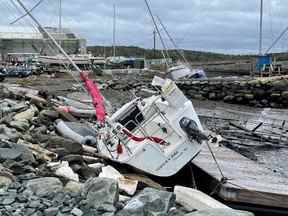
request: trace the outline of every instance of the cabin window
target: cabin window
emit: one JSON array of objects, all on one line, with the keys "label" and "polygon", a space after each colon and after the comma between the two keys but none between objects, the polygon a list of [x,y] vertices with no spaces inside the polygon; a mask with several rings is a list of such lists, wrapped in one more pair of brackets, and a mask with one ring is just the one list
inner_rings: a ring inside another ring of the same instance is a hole
[{"label": "cabin window", "polygon": [[138,125],[144,121],[144,117],[137,105],[136,105],[132,107],[119,118],[119,123],[123,125],[125,127],[130,131],[133,131]]}]

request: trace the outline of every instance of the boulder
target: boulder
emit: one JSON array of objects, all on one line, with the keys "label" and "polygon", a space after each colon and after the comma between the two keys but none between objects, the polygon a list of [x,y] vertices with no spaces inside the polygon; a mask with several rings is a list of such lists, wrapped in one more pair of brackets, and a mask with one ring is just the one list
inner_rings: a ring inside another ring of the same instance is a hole
[{"label": "boulder", "polygon": [[273,82],[272,81],[272,86],[273,86],[275,90],[283,91],[287,90],[288,82],[288,80],[284,79],[280,79],[282,80],[277,80]]},{"label": "boulder", "polygon": [[211,209],[212,208],[228,209],[230,208],[223,204],[209,196],[200,191],[190,188],[188,188],[180,186],[175,186],[174,191],[176,195],[176,202],[182,206],[188,211],[199,210]]},{"label": "boulder", "polygon": [[51,177],[43,177],[45,178],[40,178],[29,180],[26,185],[26,190],[28,193],[31,192],[40,197],[49,196],[58,192],[64,191],[63,190],[63,185],[61,181],[57,178]]},{"label": "boulder", "polygon": [[51,135],[46,135],[39,133],[34,133],[32,136],[35,141],[37,140],[38,142],[43,143],[48,143],[46,144],[50,147],[48,148],[56,148],[54,149],[60,148],[64,148],[66,152],[67,153],[76,154],[80,154],[82,151],[82,145],[69,139],[64,138],[59,136]]},{"label": "boulder", "polygon": [[38,111],[37,107],[35,106],[31,106],[29,109],[23,112],[16,114],[13,119],[17,121],[22,121],[26,120],[27,121],[31,121],[32,119]]},{"label": "boulder", "polygon": [[70,181],[65,185],[64,189],[64,193],[65,192],[80,193],[81,191],[82,186],[83,188],[83,184],[77,182],[71,181]]},{"label": "boulder", "polygon": [[55,111],[49,110],[42,110],[39,115],[41,117],[39,118],[48,119],[55,120],[59,118],[59,113]]},{"label": "boulder", "polygon": [[13,181],[10,177],[3,175],[2,176],[0,172],[0,192],[1,190],[5,190],[10,186],[8,185],[12,184]]},{"label": "boulder", "polygon": [[33,164],[35,161],[35,159],[32,153],[29,149],[22,145],[11,143],[0,143],[0,161],[13,160],[15,160],[28,163],[29,164]]},{"label": "boulder", "polygon": [[66,161],[62,161],[58,162],[52,162],[46,165],[54,172],[54,173],[56,176],[63,177],[66,179],[71,180],[77,182],[79,182],[79,178],[78,174],[74,173],[74,171],[70,167],[68,162]]},{"label": "boulder", "polygon": [[100,173],[99,177],[106,178],[110,178],[116,180],[118,183],[120,191],[124,191],[129,195],[133,196],[137,190],[138,182],[137,180],[132,180],[128,178],[125,178],[121,173],[111,166],[107,166],[102,168],[102,172]]},{"label": "boulder", "polygon": [[105,178],[92,178],[85,182],[85,183],[81,191],[81,195],[85,201],[86,205],[84,206],[88,209],[92,208],[98,211],[107,212],[115,212],[116,209],[115,206],[119,199],[119,188],[116,180]]},{"label": "boulder", "polygon": [[73,210],[72,208],[71,214],[74,216],[82,216],[84,214],[80,209],[76,208],[74,208]]},{"label": "boulder", "polygon": [[209,210],[204,210],[195,212],[188,214],[185,215],[187,216],[254,216],[254,214],[249,212],[244,211],[240,211],[229,209],[207,209]]},{"label": "boulder", "polygon": [[283,91],[281,95],[284,99],[288,99],[288,91]]},{"label": "boulder", "polygon": [[[271,94],[271,98],[276,99],[281,97],[281,94],[279,93],[274,93],[276,92],[272,93]],[[288,92],[287,95],[288,97]]]},{"label": "boulder", "polygon": [[18,130],[18,131],[22,131],[23,132],[28,130],[30,126],[28,121],[24,120],[22,121],[11,121],[9,124],[10,126]]},{"label": "boulder", "polygon": [[216,98],[216,93],[209,93],[209,99],[211,100],[215,100]]},{"label": "boulder", "polygon": [[144,215],[158,216],[167,215],[169,209],[175,205],[175,194],[169,192],[157,190],[152,188],[145,188],[142,192],[130,200],[124,208],[124,211],[137,212],[141,213],[143,208],[144,210]]},{"label": "boulder", "polygon": [[17,139],[21,136],[20,135],[15,128],[8,128],[8,127],[4,125],[0,125],[0,139],[14,141],[19,140]]},{"label": "boulder", "polygon": [[115,215],[117,216],[145,216],[144,209],[144,207],[139,207],[135,209],[124,209],[120,211]]},{"label": "boulder", "polygon": [[229,95],[225,97],[224,98],[224,102],[229,102],[233,101],[235,97],[233,95]]},{"label": "boulder", "polygon": [[245,93],[244,98],[248,100],[253,100],[254,99],[254,95],[252,94],[246,94]]}]

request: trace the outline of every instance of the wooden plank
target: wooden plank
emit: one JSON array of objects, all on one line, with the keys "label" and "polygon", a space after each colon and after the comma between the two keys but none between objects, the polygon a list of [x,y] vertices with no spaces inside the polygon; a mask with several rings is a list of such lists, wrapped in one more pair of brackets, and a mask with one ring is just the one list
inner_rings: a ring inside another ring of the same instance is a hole
[{"label": "wooden plank", "polygon": [[[221,147],[211,144],[211,146],[225,177],[229,179],[228,183],[221,185],[218,195],[225,200],[234,202],[255,204],[265,206],[274,207],[287,208],[288,204],[288,179],[257,163],[248,159],[241,155],[225,147],[221,146]],[[222,177],[206,145],[205,145],[200,153],[193,161],[193,163],[219,183]]]}]

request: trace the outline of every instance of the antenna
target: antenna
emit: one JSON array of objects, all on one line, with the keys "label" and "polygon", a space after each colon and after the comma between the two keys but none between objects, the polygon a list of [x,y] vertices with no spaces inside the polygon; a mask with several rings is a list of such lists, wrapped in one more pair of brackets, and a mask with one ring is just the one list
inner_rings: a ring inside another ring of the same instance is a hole
[{"label": "antenna", "polygon": [[260,35],[259,40],[259,56],[263,55],[262,54],[263,37],[263,0],[259,0],[261,1],[260,6],[260,30],[259,35],[260,33],[259,37]]}]

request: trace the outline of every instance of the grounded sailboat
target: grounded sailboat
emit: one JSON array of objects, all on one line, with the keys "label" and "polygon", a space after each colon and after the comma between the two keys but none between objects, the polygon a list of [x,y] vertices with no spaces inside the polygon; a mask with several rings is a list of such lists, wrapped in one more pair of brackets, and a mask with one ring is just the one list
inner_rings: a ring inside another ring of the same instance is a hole
[{"label": "grounded sailboat", "polygon": [[126,164],[152,175],[164,177],[171,176],[175,174],[195,157],[199,153],[202,144],[207,138],[203,133],[203,128],[195,111],[192,102],[186,98],[173,81],[168,79],[154,78],[152,85],[159,90],[159,94],[148,98],[138,98],[126,104],[111,116],[106,115],[104,103],[104,99],[101,94],[97,86],[93,81],[89,79],[87,74],[81,71],[73,60],[62,48],[57,42],[41,25],[30,13],[21,0],[16,0],[19,4],[38,26],[51,40],[55,46],[80,75],[86,89],[91,96],[97,119],[97,124],[92,129],[92,136],[82,139],[82,132],[70,126],[64,122],[58,122],[57,127],[59,133],[72,139],[92,145],[97,148],[98,153],[116,162]]},{"label": "grounded sailboat", "polygon": [[[203,69],[192,69],[191,65],[190,65],[185,56],[180,50],[177,45],[175,41],[170,34],[167,29],[162,22],[160,18],[157,15],[158,21],[166,34],[173,45],[175,47],[177,55],[182,59],[182,62],[176,62],[178,63],[170,65],[166,59],[167,73],[167,78],[174,80],[174,81],[183,78],[203,78],[207,77]],[[148,0],[145,0],[145,2],[157,33],[159,37],[164,50],[162,52],[164,59],[169,58],[169,53],[165,44],[163,38],[161,34],[155,18],[149,5]]]}]

